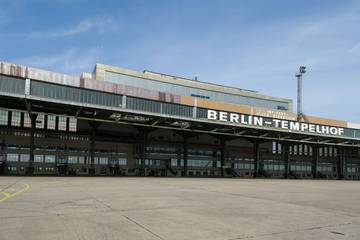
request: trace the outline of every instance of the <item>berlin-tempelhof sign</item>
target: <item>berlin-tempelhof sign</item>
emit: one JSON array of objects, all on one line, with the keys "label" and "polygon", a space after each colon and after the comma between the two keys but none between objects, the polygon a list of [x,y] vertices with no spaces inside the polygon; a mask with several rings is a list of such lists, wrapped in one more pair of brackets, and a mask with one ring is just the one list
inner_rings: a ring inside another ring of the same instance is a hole
[{"label": "berlin-tempelhof sign", "polygon": [[268,127],[300,132],[309,133],[315,133],[325,135],[343,136],[344,132],[344,128],[321,125],[285,120],[276,119],[272,118],[265,118],[263,117],[244,114],[232,113],[212,110],[208,110],[207,115],[207,120],[214,120],[226,122],[236,123],[240,125],[258,126],[263,127]]}]

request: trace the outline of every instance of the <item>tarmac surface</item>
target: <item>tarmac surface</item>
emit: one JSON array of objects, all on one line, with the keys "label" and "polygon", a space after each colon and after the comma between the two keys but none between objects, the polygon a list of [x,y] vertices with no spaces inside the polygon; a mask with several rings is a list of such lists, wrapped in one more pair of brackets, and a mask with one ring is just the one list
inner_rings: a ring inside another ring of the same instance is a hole
[{"label": "tarmac surface", "polygon": [[126,240],[139,239],[189,239],[224,240],[247,239],[265,240],[276,239],[360,239],[360,182],[356,181],[243,179],[171,178],[153,178],[71,177],[0,177],[0,240],[8,240],[25,239],[29,240],[56,239],[122,239]]}]

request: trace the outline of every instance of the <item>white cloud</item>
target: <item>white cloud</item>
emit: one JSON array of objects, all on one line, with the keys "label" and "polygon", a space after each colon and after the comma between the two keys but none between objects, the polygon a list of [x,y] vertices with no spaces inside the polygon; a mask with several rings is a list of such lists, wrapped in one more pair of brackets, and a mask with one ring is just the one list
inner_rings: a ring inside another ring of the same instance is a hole
[{"label": "white cloud", "polygon": [[23,58],[13,60],[11,61],[28,66],[40,68],[48,70],[55,71],[68,74],[79,74],[85,71],[91,71],[94,65],[98,62],[102,55],[102,51],[101,48],[92,48],[83,52],[80,51],[74,48],[70,48],[62,53],[58,53],[46,56],[35,56]]},{"label": "white cloud", "polygon": [[348,50],[348,53],[352,54],[355,53],[360,53],[360,42],[359,42],[356,44]]},{"label": "white cloud", "polygon": [[28,34],[28,37],[33,38],[48,38],[67,37],[76,35],[88,32],[93,31],[99,34],[102,34],[114,28],[115,26],[113,19],[110,17],[96,16],[91,18],[85,19],[81,21],[73,26],[66,28],[56,30],[46,31],[32,32]]}]

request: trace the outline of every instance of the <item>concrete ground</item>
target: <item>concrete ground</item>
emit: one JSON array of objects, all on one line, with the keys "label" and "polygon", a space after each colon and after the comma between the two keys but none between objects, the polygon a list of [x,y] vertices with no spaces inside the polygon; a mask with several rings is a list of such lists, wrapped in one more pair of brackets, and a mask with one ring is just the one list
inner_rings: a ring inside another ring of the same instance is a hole
[{"label": "concrete ground", "polygon": [[0,239],[25,239],[29,240],[54,239],[122,239],[126,240],[139,239],[204,239],[208,240],[257,239],[261,240],[276,239],[360,239],[360,182],[350,181],[232,179],[160,178],[125,178],[97,177],[93,178],[81,177],[66,178],[54,177],[0,177]]}]

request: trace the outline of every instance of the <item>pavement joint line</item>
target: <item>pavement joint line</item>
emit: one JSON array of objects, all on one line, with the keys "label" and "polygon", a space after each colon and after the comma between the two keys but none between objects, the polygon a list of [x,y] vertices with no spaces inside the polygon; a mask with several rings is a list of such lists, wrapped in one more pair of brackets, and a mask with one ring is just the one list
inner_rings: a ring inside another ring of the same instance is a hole
[{"label": "pavement joint line", "polygon": [[14,193],[5,192],[5,191],[0,192],[2,194],[6,196],[2,198],[0,198],[0,203],[12,198],[25,192],[30,188],[30,185],[25,183],[21,183],[26,187],[24,187],[18,191]]},{"label": "pavement joint line", "polygon": [[164,240],[164,238],[163,238],[157,234],[151,231],[150,229],[139,223],[133,219],[125,215],[122,216],[124,217],[131,222],[135,224],[141,228],[148,232],[154,236],[159,239]]},{"label": "pavement joint line", "polygon": [[[349,222],[344,222],[346,223],[333,224],[321,226],[317,226],[299,229],[290,230],[286,231],[273,232],[265,233],[257,235],[250,235],[241,237],[226,239],[229,240],[235,240],[248,239],[252,239],[256,238],[269,236],[278,235],[289,233],[301,232],[308,231],[318,230],[322,230],[325,228],[334,227],[338,227],[343,226],[350,225],[353,223]],[[340,233],[340,235],[344,235],[346,234]],[[326,231],[329,232],[334,233],[330,231]]]}]

